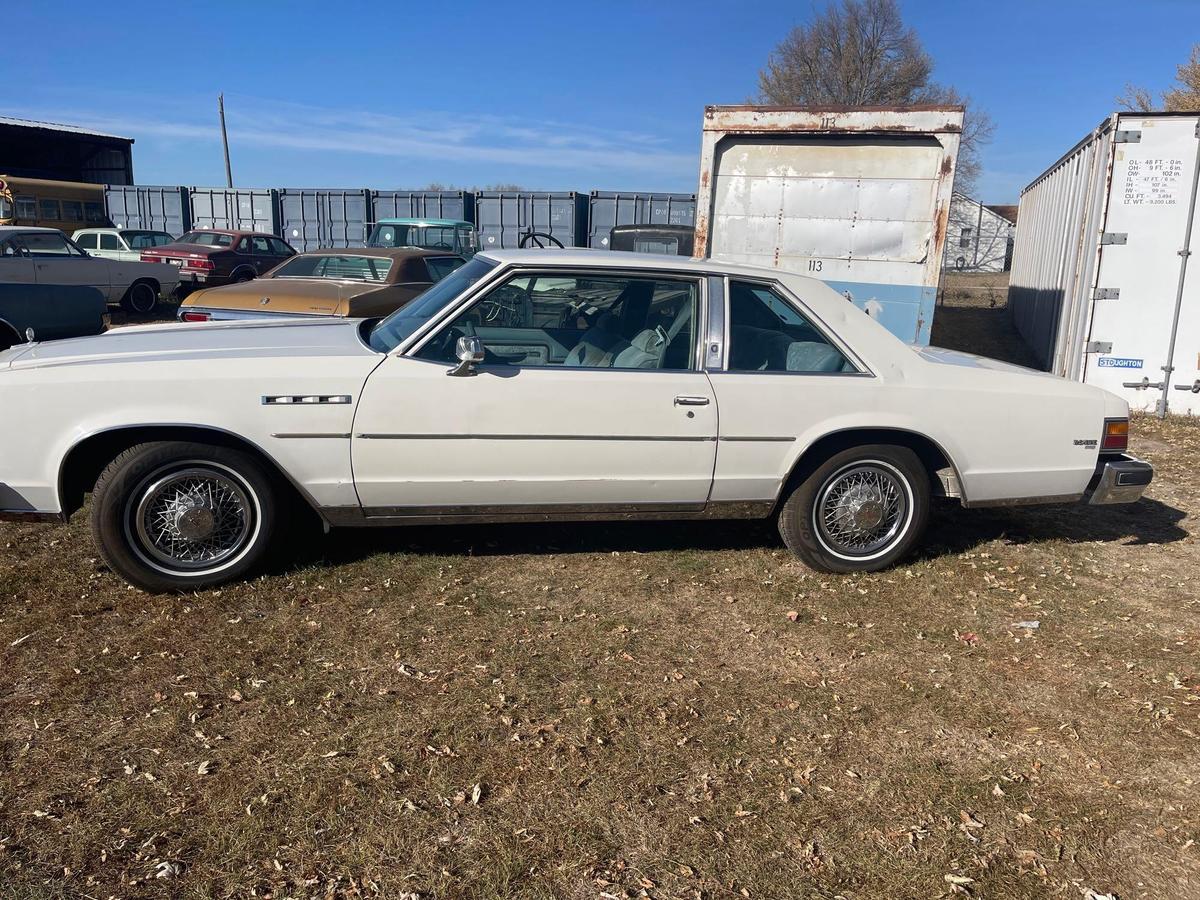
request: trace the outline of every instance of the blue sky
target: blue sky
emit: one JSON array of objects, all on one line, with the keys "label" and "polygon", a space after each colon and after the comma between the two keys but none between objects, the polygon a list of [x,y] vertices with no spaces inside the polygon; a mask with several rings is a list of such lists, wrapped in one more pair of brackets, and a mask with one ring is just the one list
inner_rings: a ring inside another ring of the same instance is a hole
[{"label": "blue sky", "polygon": [[[9,88],[0,110],[10,115],[87,125],[135,137],[135,174],[139,184],[223,184],[215,97],[225,91],[236,185],[248,186],[418,188],[434,181],[468,187],[503,182],[538,189],[696,190],[701,112],[705,104],[743,102],[755,92],[757,72],[778,40],[814,8],[809,2],[664,0],[649,2],[483,2],[366,4],[345,0],[339,4],[299,2],[186,5],[157,3],[16,5],[6,10],[5,47],[0,69]],[[995,139],[985,152],[980,194],[986,202],[1015,202],[1020,189],[1115,108],[1114,99],[1129,80],[1160,91],[1200,36],[1200,3],[1195,0],[1009,0],[1005,2],[902,0],[905,15],[936,62],[936,78],[971,96],[996,121]]]}]

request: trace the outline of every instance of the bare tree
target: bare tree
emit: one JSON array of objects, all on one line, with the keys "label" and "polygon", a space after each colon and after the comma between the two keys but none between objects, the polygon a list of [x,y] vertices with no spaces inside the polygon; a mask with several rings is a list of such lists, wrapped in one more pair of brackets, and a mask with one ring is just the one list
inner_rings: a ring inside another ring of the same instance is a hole
[{"label": "bare tree", "polygon": [[1150,90],[1127,83],[1125,93],[1117,98],[1117,102],[1125,109],[1142,112],[1149,112],[1157,107],[1172,112],[1200,111],[1200,43],[1193,47],[1188,61],[1178,66],[1176,72],[1176,85],[1162,94],[1161,103],[1156,104]]},{"label": "bare tree", "polygon": [[967,107],[956,178],[958,189],[973,192],[981,169],[980,148],[991,139],[994,128],[991,118],[955,90],[932,81],[933,63],[914,31],[905,25],[896,0],[841,0],[816,13],[809,23],[795,27],[773,51],[759,76],[759,102],[770,105],[793,106],[901,106],[923,104],[962,104]]}]

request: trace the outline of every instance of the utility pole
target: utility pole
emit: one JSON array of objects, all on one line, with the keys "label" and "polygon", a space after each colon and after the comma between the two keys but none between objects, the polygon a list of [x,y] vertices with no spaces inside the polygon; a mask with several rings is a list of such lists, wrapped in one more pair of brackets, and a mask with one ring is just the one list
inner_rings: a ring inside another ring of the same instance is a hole
[{"label": "utility pole", "polygon": [[227,183],[227,187],[232,188],[233,184],[228,140],[226,126],[223,99],[223,93],[218,95],[218,105],[222,139],[223,145],[225,167]]}]

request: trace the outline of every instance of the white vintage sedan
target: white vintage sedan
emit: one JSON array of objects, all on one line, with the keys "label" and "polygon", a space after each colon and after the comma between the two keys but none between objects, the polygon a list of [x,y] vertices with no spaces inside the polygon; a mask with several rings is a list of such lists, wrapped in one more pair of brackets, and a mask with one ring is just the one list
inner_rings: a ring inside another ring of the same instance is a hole
[{"label": "white vintage sedan", "polygon": [[777,271],[666,256],[569,250],[483,253],[381,322],[329,319],[149,326],[49,344],[22,345],[0,354],[0,509],[8,519],[65,519],[92,493],[91,522],[102,555],[127,581],[151,591],[199,589],[242,577],[288,525],[293,502],[307,503],[331,527],[430,523],[775,517],[786,545],[815,569],[840,572],[880,570],[906,555],[921,537],[934,496],[957,498],[964,506],[1055,502],[1128,503],[1138,500],[1152,477],[1151,466],[1127,456],[1127,403],[1102,390],[978,357],[905,345],[823,283]]}]

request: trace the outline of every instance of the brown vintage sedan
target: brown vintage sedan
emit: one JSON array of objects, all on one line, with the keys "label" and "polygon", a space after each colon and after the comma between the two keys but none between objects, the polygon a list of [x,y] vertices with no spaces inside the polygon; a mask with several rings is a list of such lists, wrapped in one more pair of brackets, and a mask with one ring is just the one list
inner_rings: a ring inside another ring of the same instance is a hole
[{"label": "brown vintage sedan", "polygon": [[296,251],[288,244],[276,236],[262,233],[219,229],[197,229],[186,233],[175,242],[144,250],[141,256],[143,262],[167,263],[180,267],[179,293],[183,295],[198,288],[248,281],[277,266],[283,260],[295,255]]},{"label": "brown vintage sedan", "polygon": [[354,248],[341,250],[320,250],[300,253],[253,281],[194,292],[181,305],[178,316],[181,321],[227,320],[284,316],[331,316],[365,318],[388,315],[466,262],[462,257],[441,251],[413,248]]}]

